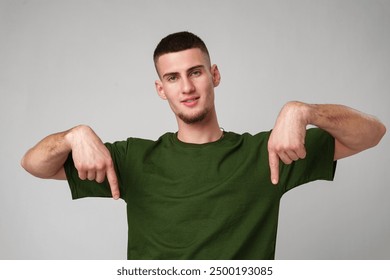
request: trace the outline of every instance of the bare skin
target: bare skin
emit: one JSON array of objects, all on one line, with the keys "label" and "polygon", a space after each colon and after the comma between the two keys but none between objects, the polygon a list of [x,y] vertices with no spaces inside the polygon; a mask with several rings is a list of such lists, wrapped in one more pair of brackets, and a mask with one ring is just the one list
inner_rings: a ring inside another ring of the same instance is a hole
[{"label": "bare skin", "polygon": [[300,102],[288,102],[282,109],[278,117],[268,142],[269,160],[269,164],[271,172],[271,181],[276,185],[279,180],[279,159],[286,164],[290,164],[294,161],[305,158],[306,154],[304,143],[307,125],[314,125],[330,133],[335,139],[335,149],[334,160],[340,159],[350,156],[377,145],[387,130],[384,125],[375,118],[369,115],[360,112],[342,105],[337,105],[327,104],[321,105],[307,104]]},{"label": "bare skin", "polygon": [[[190,49],[184,51],[162,55],[158,60],[157,64],[160,80],[155,82],[156,90],[160,97],[168,102],[176,118],[178,126],[178,139],[184,142],[199,144],[216,141],[221,137],[221,131],[218,123],[214,100],[214,88],[219,85],[221,77],[217,65],[210,65],[209,59],[198,49]],[[189,123],[186,120],[199,118],[203,114],[201,121]]]},{"label": "bare skin", "polygon": [[[276,185],[279,180],[279,159],[288,165],[296,160],[304,158],[306,154],[304,143],[307,125],[311,124],[319,127],[330,133],[335,139],[335,160],[347,157],[376,145],[386,132],[385,126],[375,118],[342,105],[321,105],[307,104],[300,102],[289,102],[282,109],[278,116],[268,144],[269,158],[269,164],[271,172],[271,181]],[[221,77],[217,65],[210,65],[210,59],[198,49],[191,49],[183,51],[161,55],[157,62],[157,67],[160,80],[155,82],[157,93],[162,99],[167,100],[176,118],[178,125],[178,139],[184,142],[200,144],[216,141],[220,138],[222,133],[217,119],[214,102],[214,88],[219,85]],[[37,177],[66,180],[66,176],[63,167],[69,153],[72,152],[75,165],[81,179],[95,180],[100,183],[107,177],[111,190],[113,198],[118,199],[120,195],[117,178],[109,152],[95,132],[89,126],[81,125],[69,130],[51,135],[45,138],[27,152],[20,163],[29,172]]]},{"label": "bare skin", "polygon": [[111,156],[108,150],[100,139],[90,127],[81,125],[69,130],[47,136],[36,145],[29,150],[27,152],[22,159],[21,164],[28,172],[37,177],[48,179],[53,179],[66,180],[66,175],[63,166],[70,152],[72,152],[74,163],[79,175],[80,179],[96,180],[98,182],[103,182],[106,176],[110,186],[113,198],[117,200],[120,196],[118,182]]}]

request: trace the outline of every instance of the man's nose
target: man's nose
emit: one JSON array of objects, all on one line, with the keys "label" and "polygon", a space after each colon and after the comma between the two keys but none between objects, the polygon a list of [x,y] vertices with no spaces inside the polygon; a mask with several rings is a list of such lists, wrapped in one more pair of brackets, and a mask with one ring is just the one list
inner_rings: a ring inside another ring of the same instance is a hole
[{"label": "man's nose", "polygon": [[188,78],[183,78],[182,81],[182,90],[183,94],[185,94],[192,93],[195,89],[195,87],[192,80]]}]

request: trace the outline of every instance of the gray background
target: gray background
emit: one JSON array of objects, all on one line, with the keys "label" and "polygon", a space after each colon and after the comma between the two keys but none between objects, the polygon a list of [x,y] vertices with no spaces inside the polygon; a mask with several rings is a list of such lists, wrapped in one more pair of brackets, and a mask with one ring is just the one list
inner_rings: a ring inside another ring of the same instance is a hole
[{"label": "gray background", "polygon": [[[155,46],[162,37],[176,31],[189,30],[201,36],[208,45],[213,62],[218,64],[222,75],[221,85],[216,89],[217,109],[221,126],[230,131],[254,133],[272,128],[281,106],[290,99],[314,103],[341,103],[375,115],[389,127],[390,51],[390,1],[381,0],[349,1],[212,1],[208,0],[188,1],[101,1],[14,1],[0,0],[0,142],[0,259],[126,259],[127,229],[124,202],[107,199],[88,199],[72,201],[66,182],[41,180],[31,176],[20,167],[19,162],[25,151],[46,135],[83,123],[91,125],[104,141],[122,140],[129,136],[156,139],[165,131],[176,131],[176,123],[168,105],[157,96],[154,87],[156,76],[151,57]],[[389,138],[387,134],[378,147],[339,162],[335,182],[315,182],[296,189],[282,199],[276,257],[280,259],[390,259],[390,205]]]}]

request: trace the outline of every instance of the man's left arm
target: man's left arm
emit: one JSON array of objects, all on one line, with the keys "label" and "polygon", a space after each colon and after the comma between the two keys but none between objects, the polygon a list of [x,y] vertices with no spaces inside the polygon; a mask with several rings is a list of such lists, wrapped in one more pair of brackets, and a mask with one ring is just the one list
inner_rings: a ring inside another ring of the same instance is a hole
[{"label": "man's left arm", "polygon": [[387,130],[384,125],[376,118],[353,109],[342,105],[324,104],[308,104],[294,101],[288,103],[284,106],[279,114],[269,139],[268,145],[269,159],[269,164],[271,172],[271,181],[276,185],[279,180],[279,158],[286,164],[290,164],[295,161],[306,157],[305,141],[306,129],[307,125],[314,125],[326,131],[335,138],[335,147],[334,160],[336,160],[350,156],[377,145]]}]

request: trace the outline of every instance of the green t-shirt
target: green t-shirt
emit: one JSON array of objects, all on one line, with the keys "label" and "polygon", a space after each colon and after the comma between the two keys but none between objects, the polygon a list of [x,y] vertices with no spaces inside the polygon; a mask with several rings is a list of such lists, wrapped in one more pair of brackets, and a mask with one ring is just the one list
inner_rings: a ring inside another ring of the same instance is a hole
[{"label": "green t-shirt", "polygon": [[[274,259],[280,198],[285,192],[296,186],[318,179],[332,180],[336,165],[334,161],[334,139],[327,133],[317,128],[308,130],[305,142],[307,153],[306,158],[289,165],[280,164],[280,183],[275,187],[270,180],[267,145],[270,132],[262,132],[255,135],[226,132],[223,138],[215,142],[204,144],[191,144],[180,142],[174,133],[166,133],[156,141],[133,138],[111,144],[105,144],[111,152],[120,185],[121,197],[127,204],[128,234],[128,259]],[[112,197],[107,181],[100,184],[93,181],[80,180],[70,155],[66,163],[65,168],[73,199],[87,197]]]}]

